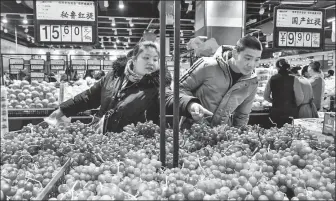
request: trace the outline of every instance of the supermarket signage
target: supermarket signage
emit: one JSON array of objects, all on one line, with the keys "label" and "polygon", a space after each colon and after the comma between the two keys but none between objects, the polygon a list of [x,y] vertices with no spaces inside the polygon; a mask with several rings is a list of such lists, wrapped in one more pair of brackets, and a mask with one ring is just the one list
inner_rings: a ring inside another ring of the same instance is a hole
[{"label": "supermarket signage", "polygon": [[334,128],[336,127],[335,124],[335,114],[329,113],[325,113],[324,116],[323,128],[322,133],[325,134],[329,134],[335,136],[336,129]]},{"label": "supermarket signage", "polygon": [[307,50],[312,49],[318,50],[324,48],[325,39],[324,30],[325,13],[324,13],[323,9],[311,8],[298,8],[281,5],[276,7],[275,6],[274,19],[274,28],[273,32],[274,40],[274,48],[289,49],[303,49],[303,48]]},{"label": "supermarket signage", "polygon": [[44,63],[45,61],[41,59],[31,59],[30,62],[30,72],[31,80],[35,80],[42,81],[44,78]]},{"label": "supermarket signage", "polygon": [[87,68],[89,70],[101,70],[101,60],[87,60],[88,63],[86,64],[88,65]]},{"label": "supermarket signage", "polygon": [[53,70],[59,71],[63,71],[65,66],[65,61],[62,59],[58,60],[51,60],[50,63],[50,69]]},{"label": "supermarket signage", "polygon": [[98,18],[97,1],[43,1],[35,0],[34,3],[35,36],[36,42],[39,43],[52,45],[66,42],[67,44],[86,45],[92,45],[96,43],[98,30],[97,25]]},{"label": "supermarket signage", "polygon": [[86,68],[86,61],[83,59],[73,59],[75,60],[71,60],[71,65],[73,70],[80,70],[84,71]]},{"label": "supermarket signage", "polygon": [[106,71],[112,70],[112,67],[113,61],[107,60],[103,60],[103,70],[108,70]]},{"label": "supermarket signage", "polygon": [[19,71],[24,69],[24,60],[22,59],[9,59],[9,72],[12,73],[18,73]]}]

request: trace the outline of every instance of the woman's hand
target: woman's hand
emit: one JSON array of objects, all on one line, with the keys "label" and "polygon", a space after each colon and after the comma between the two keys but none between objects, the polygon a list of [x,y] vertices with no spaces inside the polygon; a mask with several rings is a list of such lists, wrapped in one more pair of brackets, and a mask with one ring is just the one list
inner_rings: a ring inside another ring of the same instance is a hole
[{"label": "woman's hand", "polygon": [[195,102],[193,102],[189,104],[187,108],[192,117],[195,121],[198,121],[202,119],[205,115],[210,116],[211,116],[214,114],[203,107],[203,106]]},{"label": "woman's hand", "polygon": [[45,118],[44,117],[44,121],[50,125],[55,126],[69,122],[70,122],[70,119],[65,117],[64,116],[63,112],[59,109],[58,109],[52,113],[52,114]]}]

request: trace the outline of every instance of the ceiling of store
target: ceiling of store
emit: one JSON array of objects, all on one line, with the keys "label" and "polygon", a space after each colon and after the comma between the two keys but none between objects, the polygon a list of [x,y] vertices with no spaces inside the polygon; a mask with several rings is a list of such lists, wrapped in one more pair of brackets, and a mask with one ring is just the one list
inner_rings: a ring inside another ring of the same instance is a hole
[{"label": "ceiling of store", "polygon": [[[99,49],[105,48],[108,49],[115,49],[116,40],[119,40],[117,44],[117,49],[131,48],[141,40],[144,30],[151,29],[158,33],[160,28],[159,19],[158,0],[123,0],[125,7],[122,11],[118,7],[119,1],[115,0],[109,0],[109,6],[104,8],[104,1],[99,1],[98,24],[98,33],[100,40],[104,40],[104,48],[99,43],[92,48]],[[4,26],[8,29],[8,33],[1,32],[1,37],[15,42],[15,24],[17,28],[18,42],[29,47],[38,47],[40,46],[31,42],[31,37],[34,37],[32,0],[23,0],[20,4],[14,0],[9,1],[1,1],[1,18],[7,12],[8,23]],[[258,36],[260,40],[266,44],[266,36],[270,34],[268,27],[272,27],[273,13],[273,8],[279,4],[279,0],[247,0],[246,25],[246,33]],[[186,51],[186,44],[194,35],[195,1],[192,1],[192,10],[187,11],[189,4],[182,0],[181,15],[181,29],[183,36],[181,34],[181,53]],[[309,4],[297,4],[293,6],[325,8],[327,19],[331,17],[335,17],[335,2],[332,0],[304,0]],[[167,25],[167,34],[170,38],[171,51],[173,47],[173,42],[174,30],[173,25]],[[326,23],[326,37],[331,36],[331,25]],[[28,24],[24,25],[22,22],[23,16],[27,16]],[[116,26],[111,27],[111,18],[115,18]],[[69,45],[64,44],[59,48],[70,48]],[[259,14],[261,6],[265,10],[263,14]],[[132,20],[134,26],[130,28],[129,20]],[[289,0],[281,0],[282,3]],[[73,48],[80,48],[78,45]],[[117,33],[113,30],[117,29]],[[268,43],[271,47],[271,42]]]}]

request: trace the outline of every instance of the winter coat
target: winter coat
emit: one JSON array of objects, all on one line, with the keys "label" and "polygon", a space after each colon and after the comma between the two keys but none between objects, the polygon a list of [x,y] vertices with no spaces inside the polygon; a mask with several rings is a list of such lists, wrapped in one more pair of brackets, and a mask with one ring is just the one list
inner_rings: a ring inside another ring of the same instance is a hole
[{"label": "winter coat", "polygon": [[181,93],[197,97],[205,108],[214,113],[214,114],[210,121],[210,122],[213,127],[222,123],[227,125],[239,127],[247,124],[249,119],[249,115],[251,111],[253,101],[257,91],[258,82],[257,78],[254,74],[244,75],[233,85],[229,65],[227,62],[229,57],[220,54],[215,57],[204,57],[195,62],[189,70],[180,80],[180,87]]},{"label": "winter coat", "polygon": [[[60,108],[66,117],[75,115],[79,112],[100,107],[100,108],[96,116],[101,117],[105,114],[104,132],[118,132],[122,131],[124,126],[132,123],[143,122],[151,120],[158,125],[159,121],[160,108],[159,99],[159,71],[154,72],[143,77],[139,83],[131,83],[129,80],[127,84],[122,90],[121,86],[125,78],[124,74],[117,76],[113,71],[109,73],[93,86],[89,89],[69,100],[61,104]],[[190,101],[200,102],[195,98],[190,96],[182,95],[180,97],[180,114],[186,116],[191,116],[187,111],[187,106]],[[173,114],[173,92],[166,87],[166,94],[165,94],[167,114]],[[169,72],[167,72],[166,81],[166,86],[169,86],[172,80]]]},{"label": "winter coat", "polygon": [[324,79],[320,76],[314,76],[310,78],[309,79],[309,80],[311,84],[313,90],[314,96],[314,103],[316,106],[317,110],[319,110],[321,109],[321,105],[323,97],[325,85]]},{"label": "winter coat", "polygon": [[313,101],[314,99],[313,90],[309,80],[303,77],[299,77],[298,79],[299,79],[301,86],[304,98],[303,99],[302,104],[299,105],[298,118],[318,118],[317,108],[316,107]]}]

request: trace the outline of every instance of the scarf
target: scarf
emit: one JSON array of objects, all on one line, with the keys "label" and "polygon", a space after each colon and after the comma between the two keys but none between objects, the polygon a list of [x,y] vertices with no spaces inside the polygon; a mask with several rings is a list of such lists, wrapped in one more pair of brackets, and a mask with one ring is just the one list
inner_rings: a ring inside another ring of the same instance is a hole
[{"label": "scarf", "polygon": [[126,65],[124,73],[125,73],[125,76],[127,81],[132,81],[130,82],[137,83],[141,81],[139,80],[141,80],[143,76],[141,76],[134,72],[133,68],[134,64],[133,66],[133,61],[131,60],[129,60]]}]

